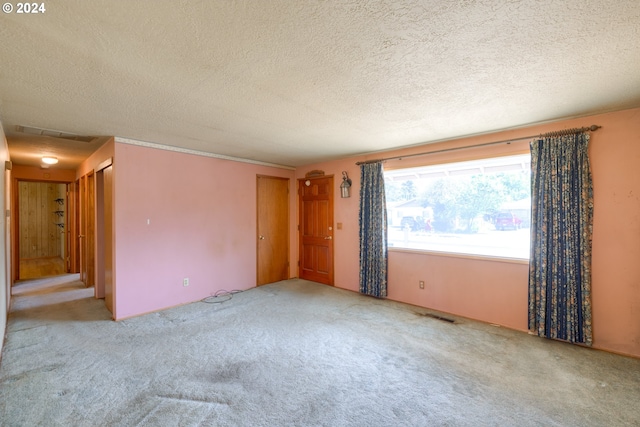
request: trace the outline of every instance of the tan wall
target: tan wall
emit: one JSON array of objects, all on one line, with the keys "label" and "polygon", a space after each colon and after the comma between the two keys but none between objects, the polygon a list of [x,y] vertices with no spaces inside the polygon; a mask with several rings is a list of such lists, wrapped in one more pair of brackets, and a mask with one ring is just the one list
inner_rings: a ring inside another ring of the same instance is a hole
[{"label": "tan wall", "polygon": [[[295,178],[301,178],[308,170],[319,169],[339,177],[345,169],[353,180],[353,196],[348,199],[336,198],[334,222],[342,222],[342,229],[335,232],[335,282],[338,287],[358,291],[359,246],[358,241],[358,194],[360,187],[360,173],[356,161],[485,143],[537,134],[550,131],[596,124],[603,128],[592,134],[590,152],[594,183],[594,214],[592,284],[594,347],[614,352],[640,357],[640,223],[640,108],[621,111],[480,136],[398,150],[377,155],[362,156],[298,168]],[[389,249],[389,298],[523,331],[527,330],[527,298],[528,264],[469,257],[462,257]],[[384,164],[386,169],[432,164],[527,152],[528,141],[390,161]],[[424,291],[418,287],[418,280],[426,280]],[[336,178],[336,195],[341,180]]]},{"label": "tan wall", "polygon": [[89,173],[95,170],[101,163],[114,158],[115,145],[115,141],[113,137],[106,138],[105,143],[83,162],[74,173],[75,179],[79,179]]},{"label": "tan wall", "polygon": [[73,182],[75,178],[75,170],[59,169],[43,169],[38,167],[19,165],[13,165],[12,172],[12,179],[17,180],[35,181],[44,182],[58,182],[63,183]]},{"label": "tan wall", "polygon": [[[2,168],[4,173],[0,173],[0,188],[2,192],[1,203],[1,211],[4,218],[4,226],[0,228],[0,261],[0,292],[0,356],[3,348],[7,318],[7,314],[9,310],[11,297],[10,291],[11,287],[11,267],[12,261],[10,247],[11,231],[10,226],[11,214],[10,205],[11,171]],[[8,147],[2,124],[0,121],[0,165],[4,165],[6,161],[10,160],[8,151]]]}]

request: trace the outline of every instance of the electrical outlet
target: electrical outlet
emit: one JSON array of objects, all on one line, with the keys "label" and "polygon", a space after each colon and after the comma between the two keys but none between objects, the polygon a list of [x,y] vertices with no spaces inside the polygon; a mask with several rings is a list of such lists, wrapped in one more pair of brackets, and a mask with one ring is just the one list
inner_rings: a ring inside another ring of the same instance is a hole
[{"label": "electrical outlet", "polygon": [[183,286],[185,287],[189,286],[189,278],[184,278],[183,281]]},{"label": "electrical outlet", "polygon": [[424,289],[425,285],[425,282],[421,280],[420,282],[419,280],[419,287],[420,289]]}]

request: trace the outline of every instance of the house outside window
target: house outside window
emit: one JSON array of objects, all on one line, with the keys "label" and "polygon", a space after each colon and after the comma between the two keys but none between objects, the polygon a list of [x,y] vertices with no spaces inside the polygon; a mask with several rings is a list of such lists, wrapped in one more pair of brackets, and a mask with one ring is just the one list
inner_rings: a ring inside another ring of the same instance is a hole
[{"label": "house outside window", "polygon": [[530,154],[519,155],[386,171],[385,178],[388,218],[388,242],[390,248],[398,248],[506,258],[529,259],[530,201]]}]

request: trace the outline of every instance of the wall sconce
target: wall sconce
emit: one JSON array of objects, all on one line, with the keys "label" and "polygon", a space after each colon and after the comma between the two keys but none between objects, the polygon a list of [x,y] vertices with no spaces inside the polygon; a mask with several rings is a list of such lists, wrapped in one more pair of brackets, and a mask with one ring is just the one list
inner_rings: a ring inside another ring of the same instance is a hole
[{"label": "wall sconce", "polygon": [[352,181],[348,176],[347,171],[342,171],[343,181],[340,186],[341,198],[349,198],[350,196],[350,189],[352,185]]}]

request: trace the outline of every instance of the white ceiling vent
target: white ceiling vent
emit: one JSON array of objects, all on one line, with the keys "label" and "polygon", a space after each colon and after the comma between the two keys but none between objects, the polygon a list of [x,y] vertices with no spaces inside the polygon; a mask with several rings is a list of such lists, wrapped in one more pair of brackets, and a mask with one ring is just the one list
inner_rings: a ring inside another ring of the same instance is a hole
[{"label": "white ceiling vent", "polygon": [[35,135],[44,136],[63,139],[76,141],[80,141],[89,143],[93,141],[97,137],[89,136],[85,136],[63,132],[61,131],[31,127],[27,126],[17,125],[15,131],[27,134]]}]

